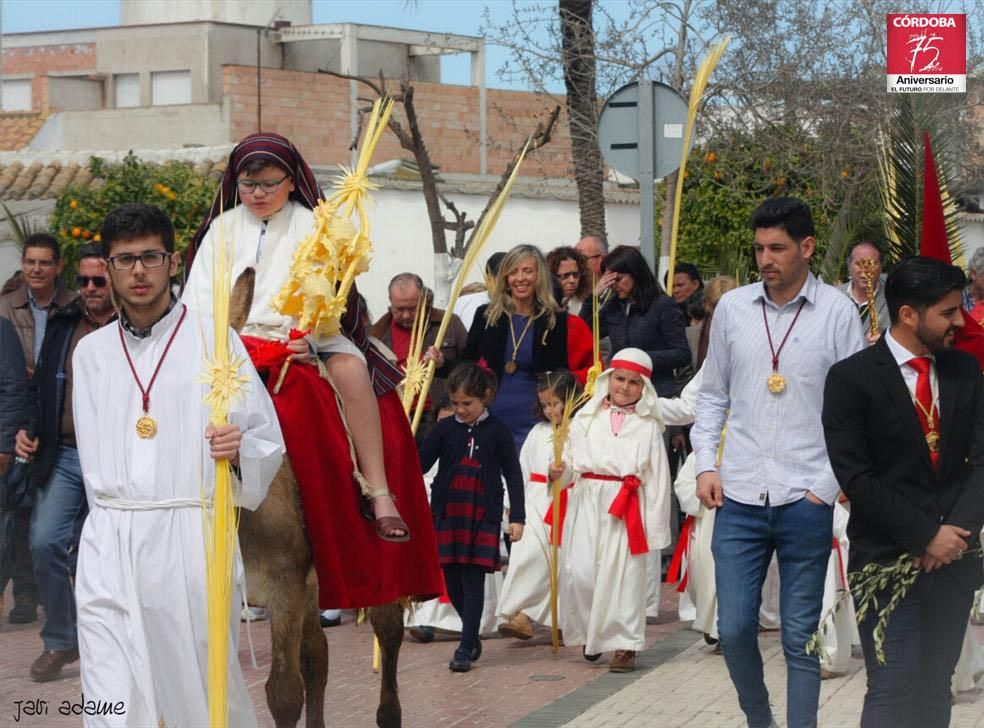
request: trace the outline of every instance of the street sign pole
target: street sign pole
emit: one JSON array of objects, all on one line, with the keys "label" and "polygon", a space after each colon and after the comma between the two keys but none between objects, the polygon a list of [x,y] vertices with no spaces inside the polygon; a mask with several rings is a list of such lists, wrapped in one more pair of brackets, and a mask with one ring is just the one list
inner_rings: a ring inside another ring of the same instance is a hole
[{"label": "street sign pole", "polygon": [[654,121],[653,84],[651,80],[639,80],[638,85],[639,100],[638,105],[638,136],[640,207],[640,249],[651,270],[657,271],[655,250],[654,219]]}]

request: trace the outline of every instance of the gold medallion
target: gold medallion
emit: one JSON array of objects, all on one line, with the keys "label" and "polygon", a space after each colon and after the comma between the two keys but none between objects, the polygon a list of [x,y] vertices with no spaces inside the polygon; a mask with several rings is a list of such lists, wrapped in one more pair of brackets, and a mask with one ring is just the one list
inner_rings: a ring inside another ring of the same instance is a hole
[{"label": "gold medallion", "polygon": [[513,374],[517,371],[518,367],[515,360],[512,360],[505,363],[504,367],[504,371],[508,374]]},{"label": "gold medallion", "polygon": [[151,439],[156,435],[157,427],[155,420],[145,413],[137,422],[135,428],[138,435],[141,439]]},{"label": "gold medallion", "polygon": [[939,434],[935,430],[931,430],[925,434],[925,439],[930,452],[937,452],[939,444]]},{"label": "gold medallion", "polygon": [[778,372],[774,372],[767,378],[767,386],[770,393],[777,395],[783,392],[786,387],[786,382],[784,377]]}]

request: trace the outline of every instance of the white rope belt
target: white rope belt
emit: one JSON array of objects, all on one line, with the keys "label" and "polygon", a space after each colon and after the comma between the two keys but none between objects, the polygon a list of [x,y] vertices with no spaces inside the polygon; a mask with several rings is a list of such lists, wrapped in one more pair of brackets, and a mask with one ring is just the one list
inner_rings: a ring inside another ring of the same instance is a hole
[{"label": "white rope belt", "polygon": [[[193,498],[178,498],[159,500],[134,500],[101,494],[97,494],[95,500],[96,504],[103,507],[119,510],[136,511],[159,510],[168,510],[186,508],[200,508],[204,505],[201,499]],[[205,507],[212,507],[212,501],[205,501]]]}]

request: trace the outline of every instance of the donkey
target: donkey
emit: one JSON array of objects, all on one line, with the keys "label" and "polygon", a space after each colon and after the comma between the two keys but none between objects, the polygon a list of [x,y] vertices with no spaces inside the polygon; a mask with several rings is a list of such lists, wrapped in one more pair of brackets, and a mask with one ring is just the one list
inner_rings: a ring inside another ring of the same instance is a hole
[{"label": "donkey", "polygon": [[[272,665],[265,687],[268,707],[278,728],[294,728],[305,710],[307,728],[324,728],[324,702],[328,668],[328,645],[319,622],[318,583],[306,530],[299,489],[288,458],[284,458],[283,464],[271,484],[267,496],[256,511],[240,510],[239,537],[250,603],[264,606],[269,612],[272,648]],[[398,659],[404,633],[403,610],[396,602],[369,608],[369,619],[380,646],[381,662],[381,686],[376,721],[379,728],[399,728],[402,719],[397,680]],[[255,274],[249,267],[237,280],[230,299],[230,325],[237,331],[241,330],[251,306]]]}]

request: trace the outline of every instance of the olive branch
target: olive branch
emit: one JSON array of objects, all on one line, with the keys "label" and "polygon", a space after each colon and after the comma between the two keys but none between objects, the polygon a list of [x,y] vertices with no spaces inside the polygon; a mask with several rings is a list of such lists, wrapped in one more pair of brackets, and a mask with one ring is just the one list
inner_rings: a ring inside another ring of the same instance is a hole
[{"label": "olive branch", "polygon": [[[869,563],[861,570],[848,574],[849,590],[839,589],[834,605],[823,615],[818,628],[805,645],[806,654],[828,657],[823,645],[823,636],[836,614],[851,595],[855,597],[856,621],[860,625],[870,613],[878,616],[873,632],[873,638],[876,659],[879,665],[887,664],[884,649],[885,632],[892,614],[909,592],[918,577],[920,570],[914,563],[915,558],[910,554],[902,554],[890,565]],[[880,605],[879,594],[890,589],[887,603]],[[978,555],[982,553],[982,548],[966,551],[963,556]]]}]

